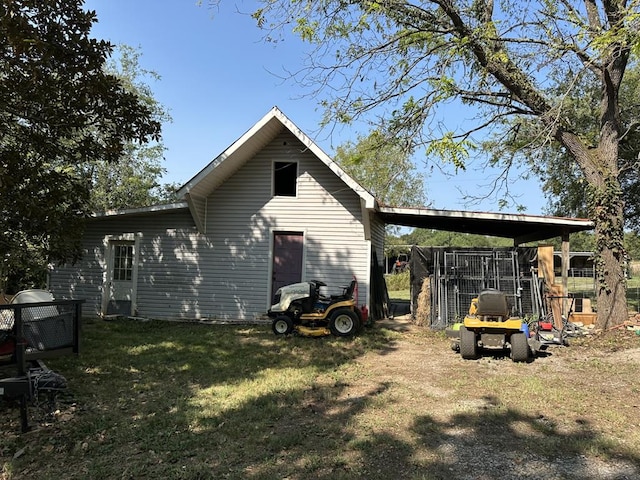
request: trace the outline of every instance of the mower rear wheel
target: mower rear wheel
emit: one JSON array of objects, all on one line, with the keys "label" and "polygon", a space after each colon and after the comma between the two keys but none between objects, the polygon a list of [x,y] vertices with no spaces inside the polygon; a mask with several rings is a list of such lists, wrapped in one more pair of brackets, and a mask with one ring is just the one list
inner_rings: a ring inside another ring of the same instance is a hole
[{"label": "mower rear wheel", "polygon": [[459,350],[463,359],[476,359],[478,356],[478,347],[477,343],[476,334],[473,330],[470,330],[463,326],[460,326],[460,332]]},{"label": "mower rear wheel", "polygon": [[272,324],[272,328],[273,332],[277,335],[284,335],[291,334],[294,329],[294,325],[292,319],[284,315],[280,315],[273,320]]},{"label": "mower rear wheel", "polygon": [[354,311],[344,308],[338,308],[331,316],[329,323],[329,328],[332,334],[336,336],[346,337],[355,335],[360,327],[360,323],[358,315]]},{"label": "mower rear wheel", "polygon": [[529,356],[529,347],[528,343],[527,338],[524,332],[518,332],[520,333],[515,333],[510,336],[511,350],[511,357],[514,362],[523,362],[528,360]]}]

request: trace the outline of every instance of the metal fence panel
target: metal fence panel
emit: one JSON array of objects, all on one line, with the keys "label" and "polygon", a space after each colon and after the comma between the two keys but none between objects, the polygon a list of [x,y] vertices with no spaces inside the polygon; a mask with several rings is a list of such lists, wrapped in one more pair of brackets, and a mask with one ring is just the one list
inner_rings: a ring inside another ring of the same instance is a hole
[{"label": "metal fence panel", "polygon": [[440,294],[437,298],[435,307],[438,311],[437,327],[441,327],[461,320],[467,312],[472,300],[483,290],[490,288],[498,289],[506,294],[511,311],[513,315],[522,316],[527,311],[531,312],[533,304],[530,277],[527,284],[522,283],[524,279],[519,270],[517,251],[502,251],[456,252],[444,252],[444,264],[437,276]]}]

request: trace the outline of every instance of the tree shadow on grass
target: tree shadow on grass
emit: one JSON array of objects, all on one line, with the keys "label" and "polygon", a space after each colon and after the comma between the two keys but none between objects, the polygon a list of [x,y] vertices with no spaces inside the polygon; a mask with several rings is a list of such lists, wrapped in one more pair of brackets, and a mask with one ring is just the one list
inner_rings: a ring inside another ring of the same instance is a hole
[{"label": "tree shadow on grass", "polygon": [[[267,327],[233,327],[179,326],[158,322],[134,324],[88,325],[87,347],[79,359],[60,359],[58,365],[67,377],[75,396],[76,412],[53,427],[9,439],[0,450],[5,469],[18,478],[37,474],[37,478],[122,478],[353,479],[357,478],[462,479],[524,478],[611,479],[635,478],[640,474],[638,453],[625,451],[599,433],[585,420],[576,421],[573,428],[561,428],[542,417],[502,407],[498,398],[487,397],[461,406],[462,412],[445,417],[434,412],[421,412],[418,404],[414,417],[402,423],[395,386],[372,378],[355,388],[340,370],[366,351],[383,352],[383,343],[366,345],[367,340],[288,338],[275,337]],[[606,475],[594,473],[593,466],[600,458],[608,467]]]}]

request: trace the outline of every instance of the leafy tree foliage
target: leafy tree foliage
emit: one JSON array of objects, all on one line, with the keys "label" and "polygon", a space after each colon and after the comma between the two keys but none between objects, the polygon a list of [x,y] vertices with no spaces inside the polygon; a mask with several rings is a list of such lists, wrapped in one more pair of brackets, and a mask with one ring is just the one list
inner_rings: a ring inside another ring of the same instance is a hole
[{"label": "leafy tree foliage", "polygon": [[[488,141],[484,147],[492,151],[494,165],[520,155],[529,166],[532,173],[539,178],[548,201],[548,213],[560,216],[576,216],[585,218],[589,216],[588,185],[578,165],[572,161],[570,153],[557,142],[549,142],[541,145],[534,140],[544,134],[539,125],[515,119],[509,127],[513,133],[505,143],[503,138],[496,142]],[[640,230],[640,104],[640,64],[634,63],[628,69],[620,88],[620,117],[622,133],[619,146],[618,168],[622,194],[624,199],[625,227],[636,231]],[[558,80],[559,87],[549,90],[549,96],[562,97],[570,88],[579,94],[563,99],[567,113],[575,123],[581,125],[582,133],[592,143],[596,143],[599,135],[598,114],[601,93],[585,76]]]},{"label": "leafy tree foliage", "polygon": [[[595,241],[595,237],[592,232],[578,232],[571,235],[571,251],[576,252],[594,252],[596,246]],[[545,241],[545,244],[552,245],[556,251],[561,251],[562,247],[562,239],[558,237]]]},{"label": "leafy tree foliage", "polygon": [[[397,236],[387,236],[387,249],[394,255],[401,253],[407,253],[407,247],[412,245],[431,246],[462,247],[512,247],[512,240],[504,238],[428,229],[414,229],[413,231]],[[595,239],[592,232],[578,232],[571,235],[571,249],[575,252],[593,252],[595,248]],[[630,259],[636,261],[640,261],[640,236],[635,232],[626,232],[624,237],[625,247]],[[561,251],[562,243],[560,238],[555,238],[545,242],[554,246],[557,251]]]},{"label": "leafy tree foliage", "polygon": [[[530,0],[435,0],[415,2],[410,0],[302,0],[294,2],[283,0],[264,0],[254,16],[261,27],[277,34],[282,26],[291,24],[302,38],[314,45],[308,59],[310,65],[295,78],[311,87],[311,95],[325,94],[326,120],[351,121],[371,115],[378,119],[379,129],[391,138],[403,139],[413,149],[423,145],[430,155],[438,154],[464,169],[465,154],[477,143],[475,135],[493,133],[507,141],[516,133],[505,120],[514,117],[538,125],[540,134],[535,140],[539,146],[556,141],[569,155],[576,172],[585,182],[589,218],[594,220],[598,271],[598,326],[604,329],[627,319],[623,265],[625,260],[623,241],[624,209],[621,174],[618,159],[624,130],[620,114],[620,89],[629,59],[640,52],[640,0],[580,1]],[[586,84],[598,92],[597,135],[594,140],[566,106],[568,99],[580,100],[582,92],[572,86]],[[439,126],[440,107],[455,103],[475,107],[475,122],[452,119],[453,129]],[[557,79],[573,79],[563,91]],[[553,87],[562,92],[561,96],[548,94]],[[503,167],[507,173],[513,164],[506,162]]]},{"label": "leafy tree foliage", "polygon": [[401,241],[408,245],[436,246],[449,247],[508,247],[513,246],[513,241],[509,239],[504,238],[454,232],[448,232],[439,230],[421,229],[416,229],[410,233],[401,236]]},{"label": "leafy tree foliage", "polygon": [[364,187],[368,189],[381,203],[390,206],[423,206],[425,202],[424,183],[422,177],[409,157],[408,153],[392,141],[385,139],[379,131],[374,131],[365,137],[359,136],[356,142],[348,142],[337,148],[334,157],[344,170]]},{"label": "leafy tree foliage", "polygon": [[630,260],[635,261],[640,261],[640,235],[635,232],[626,232],[625,235],[625,246],[630,259]]},{"label": "leafy tree foliage", "polygon": [[90,161],[117,162],[128,142],[134,141],[142,143],[159,137],[160,125],[147,105],[126,89],[118,78],[104,71],[104,65],[113,48],[108,42],[90,38],[89,32],[96,19],[95,13],[82,10],[82,0],[14,0],[0,4],[0,201],[0,288],[19,271],[37,270],[43,262],[72,261],[79,257],[83,220],[90,210],[89,193],[90,181],[79,173],[78,165]]},{"label": "leafy tree foliage", "polygon": [[424,229],[416,228],[410,232],[397,236],[388,234],[386,238],[385,251],[389,257],[395,257],[401,254],[409,254],[413,245],[423,246],[446,247],[488,247],[492,248],[503,247],[512,247],[514,243],[510,239],[480,235],[429,229]]},{"label": "leafy tree foliage", "polygon": [[[124,146],[122,154],[116,162],[98,160],[82,165],[82,169],[91,180],[91,209],[96,212],[140,207],[169,202],[177,200],[177,185],[160,184],[160,179],[166,171],[162,165],[164,146],[160,141],[149,142],[145,144],[129,141]],[[126,45],[120,45],[117,49],[117,55],[108,62],[105,67],[106,72],[117,77],[127,91],[136,95],[150,111],[154,120],[160,123],[172,121],[169,113],[155,98],[147,81],[160,79],[159,74],[140,67],[140,51]]]}]

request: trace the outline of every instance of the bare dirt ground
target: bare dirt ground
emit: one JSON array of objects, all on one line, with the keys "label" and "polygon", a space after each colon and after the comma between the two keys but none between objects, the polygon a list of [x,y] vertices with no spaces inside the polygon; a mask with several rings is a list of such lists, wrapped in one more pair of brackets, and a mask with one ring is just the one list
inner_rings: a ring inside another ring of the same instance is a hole
[{"label": "bare dirt ground", "polygon": [[[488,354],[475,361],[464,360],[451,350],[449,341],[442,336],[411,323],[408,316],[380,322],[378,326],[402,333],[382,355],[366,355],[359,360],[365,374],[345,392],[354,399],[370,396],[385,396],[380,413],[395,416],[395,422],[376,422],[375,414],[362,422],[366,427],[390,430],[389,435],[412,445],[410,462],[393,457],[399,452],[387,452],[378,459],[382,464],[398,461],[397,471],[407,478],[501,479],[640,479],[640,384],[637,373],[640,366],[640,337],[631,332],[617,331],[591,338],[573,339],[570,347],[552,347],[528,363],[514,363],[506,356]],[[404,471],[407,464],[429,464],[428,474],[422,476],[419,469]]]}]

